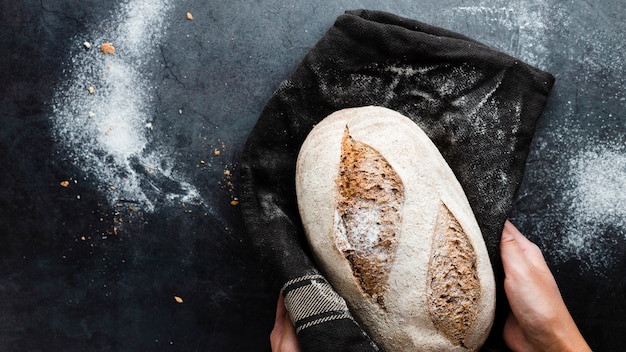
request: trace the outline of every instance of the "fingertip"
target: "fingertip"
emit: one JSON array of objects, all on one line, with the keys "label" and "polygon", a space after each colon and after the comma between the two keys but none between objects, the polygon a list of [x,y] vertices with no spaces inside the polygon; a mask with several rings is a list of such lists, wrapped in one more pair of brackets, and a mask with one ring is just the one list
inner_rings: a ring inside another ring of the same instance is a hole
[{"label": "fingertip", "polygon": [[509,232],[512,228],[516,228],[515,227],[511,222],[509,219],[506,219],[504,224],[504,228],[505,230],[509,230]]},{"label": "fingertip", "polygon": [[525,251],[534,246],[534,243],[527,238],[517,227],[508,220],[506,220],[503,230],[503,241],[514,241]]},{"label": "fingertip", "polygon": [[511,221],[507,219],[505,222],[503,232],[507,231],[506,232],[508,236],[512,236],[515,240],[519,241],[527,238],[522,233]]},{"label": "fingertip", "polygon": [[500,253],[505,272],[509,272],[515,268],[519,268],[525,264],[525,259],[522,247],[518,241],[518,236],[517,232],[519,232],[511,222],[507,220],[502,231],[502,236],[500,244]]},{"label": "fingertip", "polygon": [[513,231],[516,229],[514,225],[508,220],[506,220],[502,232],[501,242],[505,243],[508,242],[515,241],[515,236]]},{"label": "fingertip", "polygon": [[501,251],[507,247],[515,247],[519,248],[520,247],[523,235],[519,231],[509,220],[506,220],[502,232],[501,241],[500,243]]},{"label": "fingertip", "polygon": [[284,302],[284,298],[282,294],[282,292],[279,296],[277,303],[275,322],[274,326],[274,330],[276,330],[281,331],[284,325],[285,318],[286,314],[286,308]]},{"label": "fingertip", "polygon": [[516,227],[508,220],[507,220],[504,227],[502,237],[502,242],[508,242],[515,241],[521,250],[531,261],[544,260],[543,255],[541,250],[534,242],[530,240]]},{"label": "fingertip", "polygon": [[284,301],[284,297],[282,293],[283,292],[281,292],[278,297],[277,304],[277,309],[286,310]]}]

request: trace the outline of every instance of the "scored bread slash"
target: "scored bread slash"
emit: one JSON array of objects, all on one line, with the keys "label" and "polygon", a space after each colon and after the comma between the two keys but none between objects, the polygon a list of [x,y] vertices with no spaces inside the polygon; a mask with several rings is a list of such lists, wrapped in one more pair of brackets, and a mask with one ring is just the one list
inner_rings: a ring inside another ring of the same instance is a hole
[{"label": "scored bread slash", "polygon": [[174,300],[178,303],[183,303],[183,299],[182,298],[178,296],[174,296]]},{"label": "scored bread slash", "polygon": [[111,44],[113,43],[106,42],[108,43],[103,43],[101,46],[101,51],[105,54],[115,55],[115,47]]},{"label": "scored bread slash", "polygon": [[384,295],[389,268],[393,267],[401,221],[401,211],[405,196],[404,187],[400,178],[385,158],[375,149],[351,136],[346,125],[341,146],[341,163],[339,167],[337,210],[335,215],[339,233],[337,240],[338,249],[342,251],[348,260],[361,287],[372,299],[384,307]]}]

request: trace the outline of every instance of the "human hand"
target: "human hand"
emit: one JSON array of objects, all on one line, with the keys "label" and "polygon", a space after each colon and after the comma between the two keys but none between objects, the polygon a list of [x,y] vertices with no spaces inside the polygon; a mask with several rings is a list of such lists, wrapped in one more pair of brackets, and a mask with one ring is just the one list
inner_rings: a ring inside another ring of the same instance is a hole
[{"label": "human hand", "polygon": [[[505,273],[505,291],[511,307],[511,313],[507,319],[504,329],[504,341],[513,351],[591,351],[575,324],[562,299],[560,292],[539,248],[520,233],[508,220],[503,231],[500,249]],[[284,297],[280,295],[277,305],[275,324],[270,336],[272,352],[301,352],[295,330],[284,304]]]},{"label": "human hand", "polygon": [[275,324],[270,335],[270,339],[272,352],[301,352],[294,326],[290,319],[284,303],[284,297],[280,293],[277,305]]},{"label": "human hand", "polygon": [[509,348],[515,351],[591,351],[578,329],[565,305],[555,280],[549,269],[539,248],[533,243],[523,236],[519,230],[507,220],[503,230],[500,248],[505,274],[504,288],[510,305],[511,311],[505,323],[504,332],[504,339]]}]

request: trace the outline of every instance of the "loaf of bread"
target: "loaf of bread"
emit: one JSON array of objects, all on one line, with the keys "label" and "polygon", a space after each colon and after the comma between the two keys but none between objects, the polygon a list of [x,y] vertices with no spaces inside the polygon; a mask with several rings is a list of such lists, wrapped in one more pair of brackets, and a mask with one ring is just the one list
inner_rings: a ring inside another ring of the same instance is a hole
[{"label": "loaf of bread", "polygon": [[324,119],[311,131],[301,148],[297,161],[296,176],[297,199],[302,222],[313,253],[320,268],[338,293],[346,300],[355,318],[378,345],[385,351],[476,351],[482,346],[492,326],[495,308],[495,283],[487,251],[479,228],[463,190],[452,171],[427,135],[411,120],[392,110],[371,106],[337,111]]}]

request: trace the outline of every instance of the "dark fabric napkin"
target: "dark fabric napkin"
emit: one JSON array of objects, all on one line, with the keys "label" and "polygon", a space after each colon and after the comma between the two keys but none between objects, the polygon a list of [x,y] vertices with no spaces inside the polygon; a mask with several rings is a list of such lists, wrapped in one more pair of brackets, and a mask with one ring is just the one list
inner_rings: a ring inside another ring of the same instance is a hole
[{"label": "dark fabric napkin", "polygon": [[309,251],[299,216],[295,191],[295,165],[300,146],[315,124],[334,111],[349,107],[379,105],[398,111],[411,119],[427,133],[449,164],[465,191],[481,229],[493,264],[498,290],[497,316],[491,335],[483,349],[495,351],[503,348],[501,333],[508,307],[502,289],[503,276],[498,247],[502,228],[521,180],[532,136],[554,82],[553,76],[462,35],[416,21],[377,11],[357,10],[340,15],[334,25],[308,53],[292,75],[280,85],[269,101],[249,137],[240,163],[241,173],[240,204],[247,232],[268,272],[271,287],[283,294],[304,351],[373,351],[377,349],[350,314],[343,299],[339,297],[317,269]]}]

